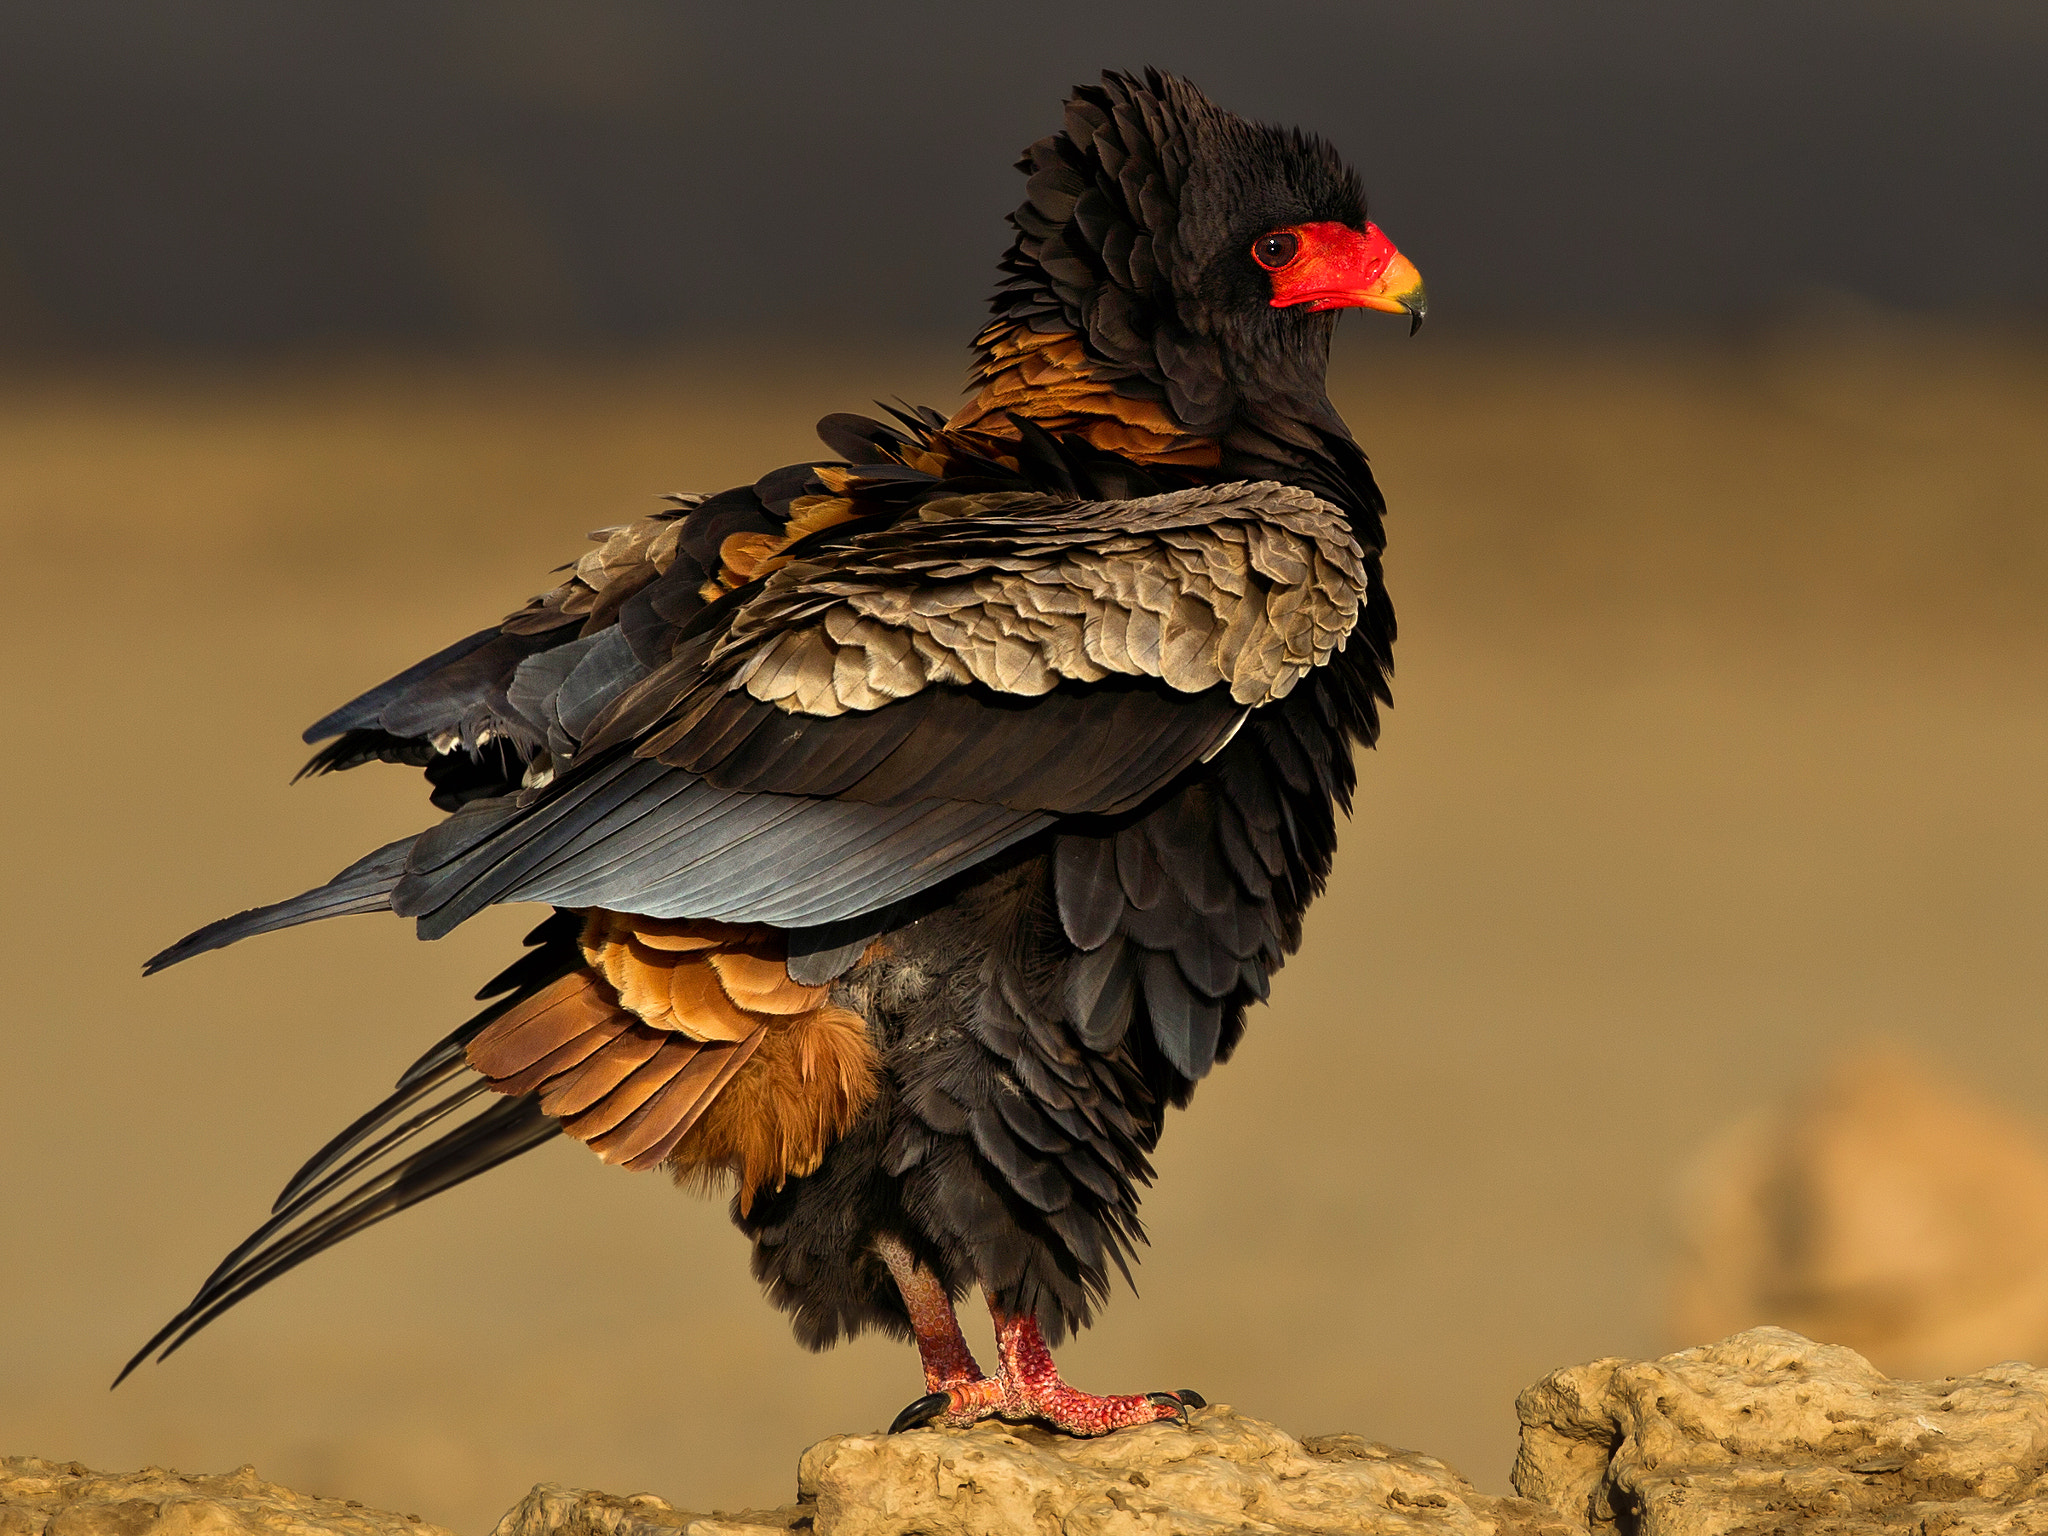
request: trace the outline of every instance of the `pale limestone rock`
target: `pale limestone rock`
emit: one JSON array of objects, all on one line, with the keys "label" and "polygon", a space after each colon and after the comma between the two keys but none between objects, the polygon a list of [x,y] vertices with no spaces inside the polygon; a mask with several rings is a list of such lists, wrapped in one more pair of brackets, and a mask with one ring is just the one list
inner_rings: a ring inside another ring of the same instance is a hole
[{"label": "pale limestone rock", "polygon": [[1554,1373],[1521,1395],[1522,1446],[1513,1477],[1518,1492],[1590,1525],[1596,1536],[1775,1536],[2013,1536],[2048,1532],[2048,1372],[2014,1363],[1935,1382],[1892,1381],[1847,1347],[1817,1344],[1783,1329],[1761,1328],[1652,1362],[1604,1360]]},{"label": "pale limestone rock", "polygon": [[1866,1047],[1842,1058],[1784,1103],[1725,1131],[1693,1163],[1681,1195],[1670,1326],[1674,1340],[1717,1338],[1769,1323],[1848,1345],[1896,1377],[1932,1378],[2011,1358],[2048,1359],[2048,1142],[2038,1125],[1945,1078],[1934,1066],[1897,1047]]},{"label": "pale limestone rock", "polygon": [[501,1518],[492,1536],[781,1536],[793,1529],[810,1529],[801,1523],[811,1512],[797,1505],[773,1511],[701,1514],[680,1510],[653,1494],[618,1495],[541,1483]]},{"label": "pale limestone rock", "polygon": [[781,1510],[709,1517],[684,1514],[647,1494],[628,1499],[541,1486],[505,1518],[495,1536],[772,1536],[793,1529],[834,1536],[1312,1536],[1587,1536],[1583,1525],[1524,1500],[1483,1496],[1456,1473],[1432,1458],[1343,1435],[1297,1441],[1274,1427],[1218,1407],[1197,1411],[1189,1427],[1155,1425],[1094,1440],[1076,1440],[1031,1427],[985,1424],[969,1429],[833,1437],[811,1448],[800,1462],[798,1504]]},{"label": "pale limestone rock", "polygon": [[[2015,1363],[1935,1382],[1890,1381],[1856,1352],[1777,1329],[1759,1329],[1649,1363],[1607,1359],[1557,1372],[1521,1395],[1523,1442],[1513,1479],[1522,1498],[1490,1498],[1436,1459],[1342,1434],[1302,1440],[1221,1407],[1196,1411],[1189,1425],[1160,1424],[1087,1441],[1011,1425],[834,1437],[811,1448],[800,1462],[798,1504],[774,1511],[689,1514],[650,1494],[623,1496],[540,1485],[500,1521],[495,1536],[1125,1536],[1791,1536],[2048,1536],[2048,1372]],[[107,1477],[68,1463],[0,1462],[0,1536],[448,1536],[412,1518],[297,1494],[243,1472],[195,1479],[156,1470]]]},{"label": "pale limestone rock", "polygon": [[449,1531],[413,1516],[370,1509],[355,1502],[312,1497],[263,1481],[250,1466],[229,1474],[189,1476],[152,1467],[130,1474],[95,1473],[80,1465],[25,1457],[0,1459],[0,1536],[450,1536]]},{"label": "pale limestone rock", "polygon": [[969,1429],[833,1437],[811,1448],[799,1465],[800,1498],[814,1510],[817,1536],[1233,1536],[1320,1536],[1324,1533],[1369,1533],[1373,1536],[1583,1536],[1583,1527],[1525,1501],[1484,1496],[1441,1461],[1345,1435],[1298,1441],[1277,1428],[1218,1406],[1194,1412],[1189,1427],[1161,1423],[1096,1439],[1074,1439],[1031,1428],[988,1423]]}]

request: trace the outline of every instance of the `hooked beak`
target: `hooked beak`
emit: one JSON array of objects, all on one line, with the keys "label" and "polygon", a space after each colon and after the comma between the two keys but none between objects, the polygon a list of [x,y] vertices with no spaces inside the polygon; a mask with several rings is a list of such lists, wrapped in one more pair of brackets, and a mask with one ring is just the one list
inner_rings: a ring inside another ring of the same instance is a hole
[{"label": "hooked beak", "polygon": [[1375,283],[1357,293],[1350,301],[1357,306],[1395,313],[1405,313],[1411,317],[1410,334],[1419,331],[1427,312],[1427,295],[1420,273],[1406,257],[1395,252],[1392,260]]},{"label": "hooked beak", "polygon": [[1311,312],[1352,306],[1411,316],[1411,335],[1419,329],[1427,311],[1426,291],[1419,271],[1375,225],[1367,224],[1363,233],[1339,223],[1323,222],[1296,226],[1290,231],[1301,241],[1298,253],[1288,265],[1272,273],[1272,307],[1306,306]]}]

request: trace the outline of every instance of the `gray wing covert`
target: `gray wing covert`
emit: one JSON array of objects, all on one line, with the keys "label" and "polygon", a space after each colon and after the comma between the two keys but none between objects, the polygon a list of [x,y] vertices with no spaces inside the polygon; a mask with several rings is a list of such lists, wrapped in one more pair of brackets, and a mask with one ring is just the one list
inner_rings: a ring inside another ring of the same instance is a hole
[{"label": "gray wing covert", "polygon": [[[504,628],[563,640],[522,661],[501,694],[555,763],[557,776],[513,794],[478,799],[413,843],[388,903],[434,937],[490,903],[525,900],[808,928],[874,912],[931,887],[1066,817],[1128,812],[1222,749],[1253,710],[1280,700],[1345,642],[1366,594],[1366,569],[1341,513],[1302,490],[1260,481],[1213,486],[1114,503],[1002,492],[929,501],[898,523],[805,550],[678,629],[664,662],[592,622],[606,613],[605,585],[586,596],[569,582]],[[628,569],[651,570],[658,533],[635,538]],[[616,614],[672,578],[652,569]]]},{"label": "gray wing covert", "polygon": [[538,800],[477,812],[424,838],[393,903],[435,933],[491,901],[542,900],[656,914],[806,926],[869,913],[938,883],[1066,816],[1116,814],[1137,807],[1230,741],[1250,710],[1280,700],[1344,643],[1366,594],[1364,564],[1341,514],[1306,492],[1266,482],[1206,487],[1138,500],[1090,503],[1016,492],[935,500],[901,522],[788,561],[737,602],[726,624],[623,693],[593,721],[571,780]]}]

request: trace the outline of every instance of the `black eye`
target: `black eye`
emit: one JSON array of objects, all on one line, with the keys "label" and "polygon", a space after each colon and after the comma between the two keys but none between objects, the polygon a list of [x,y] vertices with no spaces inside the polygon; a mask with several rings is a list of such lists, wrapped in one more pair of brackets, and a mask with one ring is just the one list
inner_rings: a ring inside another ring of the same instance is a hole
[{"label": "black eye", "polygon": [[1299,251],[1300,241],[1294,233],[1279,231],[1264,235],[1254,242],[1252,252],[1256,261],[1268,271],[1283,269],[1294,260]]}]

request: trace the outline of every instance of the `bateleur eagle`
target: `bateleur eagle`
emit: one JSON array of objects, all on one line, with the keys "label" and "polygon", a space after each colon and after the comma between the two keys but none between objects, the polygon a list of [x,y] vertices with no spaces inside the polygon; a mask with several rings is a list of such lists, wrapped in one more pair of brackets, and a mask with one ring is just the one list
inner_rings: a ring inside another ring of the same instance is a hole
[{"label": "bateleur eagle", "polygon": [[[1420,277],[1368,219],[1359,181],[1325,142],[1225,113],[1184,81],[1151,71],[1076,89],[1059,132],[1036,142],[964,408],[821,421],[831,454],[607,531],[556,588],[330,713],[307,732],[315,775],[379,760],[423,766],[444,821],[373,852],[312,892],[208,925],[149,961],[151,972],[250,935],[336,914],[394,911],[436,938],[492,902],[550,904],[525,953],[480,992],[487,1005],[405,1069],[393,1093],[327,1144],[289,1181],[267,1220],[130,1363],[174,1349],[249,1293],[345,1237],[564,1133],[623,1167],[736,1186],[731,1208],[768,1294],[812,1348],[873,1328],[917,1342],[928,1389],[897,1424],[1030,1418],[1078,1435],[1185,1414],[1193,1393],[1091,1396],[1061,1382],[1047,1348],[1090,1319],[1143,1237],[1137,1201],[1164,1118],[1233,1047],[1327,875],[1356,745],[1374,742],[1396,625],[1381,579],[1382,497],[1324,385],[1335,311],[1354,306],[1423,316]],[[952,1307],[978,1285],[996,1320],[997,1368],[975,1363]]]}]

